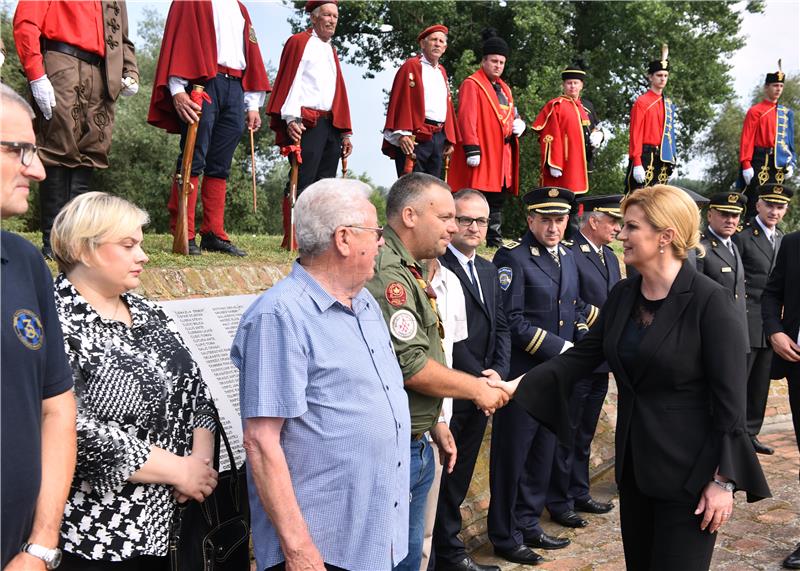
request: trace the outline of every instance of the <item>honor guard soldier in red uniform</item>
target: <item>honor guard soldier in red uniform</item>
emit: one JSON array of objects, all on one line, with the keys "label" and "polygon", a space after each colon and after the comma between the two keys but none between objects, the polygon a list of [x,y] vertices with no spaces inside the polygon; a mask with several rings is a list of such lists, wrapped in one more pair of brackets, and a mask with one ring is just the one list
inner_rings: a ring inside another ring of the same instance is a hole
[{"label": "honor guard soldier in red uniform", "polygon": [[384,130],[383,153],[395,160],[398,177],[411,171],[427,173],[437,177],[441,177],[444,158],[452,154],[456,138],[456,125],[447,73],[439,61],[447,46],[448,28],[438,23],[423,30],[417,37],[421,54],[408,59],[399,69],[393,82]]},{"label": "honor guard soldier in red uniform", "polygon": [[[338,8],[336,0],[306,2],[305,10],[310,14],[311,28],[290,37],[284,46],[274,86],[267,108],[270,119],[270,127],[275,133],[275,141],[282,153],[297,165],[297,193],[319,179],[335,177],[339,158],[345,159],[353,152],[350,137],[352,133],[348,98],[337,52],[331,43],[338,20]],[[284,247],[290,248],[291,207],[288,186],[283,205]]]},{"label": "honor guard soldier in red uniform", "polygon": [[510,87],[501,78],[509,52],[508,44],[491,28],[483,31],[483,56],[480,69],[464,80],[459,89],[458,140],[453,156],[452,168],[448,182],[455,192],[465,187],[480,190],[486,197],[490,207],[489,226],[487,233],[487,245],[497,247],[502,244],[502,208],[506,193],[517,195],[519,191],[519,149],[518,138],[525,129],[525,122],[518,117]]},{"label": "honor guard soldier in red uniform", "polygon": [[580,94],[584,86],[586,73],[582,66],[576,64],[567,67],[561,74],[563,94],[549,101],[542,109],[531,126],[539,135],[541,154],[541,184],[545,186],[556,185],[567,189],[577,194],[586,192],[589,188],[588,173],[590,169],[593,149],[601,144],[604,137],[602,131],[595,129],[597,121],[593,106],[589,101],[581,100]]},{"label": "honor guard soldier in red uniform", "polygon": [[742,177],[738,186],[745,188],[745,193],[748,198],[748,214],[755,216],[755,204],[758,199],[757,187],[770,183],[783,184],[786,179],[792,176],[797,161],[794,146],[794,115],[792,110],[778,102],[783,90],[785,77],[779,59],[777,71],[766,75],[764,89],[764,99],[749,109],[744,120],[741,137],[739,158]]},{"label": "honor guard soldier in red uniform", "polygon": [[129,96],[137,94],[139,76],[132,42],[128,37],[127,11],[125,1],[47,1],[19,0],[14,18],[14,37],[18,54],[36,104],[37,117],[34,123],[39,154],[46,170],[46,179],[39,184],[39,191],[43,255],[51,257],[50,233],[55,216],[70,199],[89,190],[93,169],[107,169],[115,114],[115,102],[120,95]]},{"label": "honor guard soldier in red uniform", "polygon": [[[227,181],[234,152],[246,127],[256,131],[261,125],[259,110],[270,87],[255,33],[247,10],[241,2],[229,1],[173,2],[168,13],[147,122],[168,132],[181,134],[181,153],[177,161],[176,173],[180,172],[188,125],[198,121],[198,114],[201,110],[191,169],[191,191],[188,199],[187,216],[190,255],[200,254],[201,249],[244,257],[247,253],[232,244],[224,228],[224,213]],[[200,247],[196,245],[194,217],[200,173],[204,176],[200,192],[203,208]],[[175,229],[180,186],[175,176],[168,205],[171,227]],[[196,83],[205,87],[205,94],[199,104],[190,98],[188,93]]]},{"label": "honor guard soldier in red uniform", "polygon": [[651,61],[648,68],[649,90],[638,98],[631,109],[629,135],[629,162],[626,180],[626,192],[654,184],[666,184],[671,176],[677,159],[674,132],[675,108],[674,103],[663,93],[668,80],[670,66],[668,58],[668,47],[663,45],[661,60]]}]

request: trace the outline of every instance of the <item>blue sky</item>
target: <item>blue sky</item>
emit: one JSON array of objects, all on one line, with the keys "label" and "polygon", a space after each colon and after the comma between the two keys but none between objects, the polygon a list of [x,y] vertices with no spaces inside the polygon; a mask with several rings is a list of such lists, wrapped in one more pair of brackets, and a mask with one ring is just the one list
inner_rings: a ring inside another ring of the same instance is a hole
[{"label": "blue sky", "polygon": [[[800,35],[796,34],[800,26],[800,3],[795,0],[767,0],[764,14],[745,14],[742,29],[748,44],[733,56],[732,61],[735,90],[742,104],[747,104],[753,86],[762,81],[765,71],[774,71],[778,58],[782,58],[784,72],[797,73],[800,69]],[[385,109],[383,90],[390,88],[395,70],[389,69],[368,80],[362,77],[363,70],[345,63],[343,70],[348,89],[354,132],[353,139],[354,151],[347,167],[355,173],[365,172],[379,185],[390,186],[396,177],[393,163],[380,152]],[[244,0],[256,29],[265,63],[273,69],[277,69],[283,43],[292,31],[287,21],[292,11],[278,0]],[[129,0],[128,5],[130,32],[136,42],[136,27],[147,8],[155,9],[166,15],[169,5],[167,1],[148,2]],[[703,168],[702,161],[692,161],[681,168],[681,176],[701,177]],[[742,9],[745,2],[739,2],[735,8]]]}]

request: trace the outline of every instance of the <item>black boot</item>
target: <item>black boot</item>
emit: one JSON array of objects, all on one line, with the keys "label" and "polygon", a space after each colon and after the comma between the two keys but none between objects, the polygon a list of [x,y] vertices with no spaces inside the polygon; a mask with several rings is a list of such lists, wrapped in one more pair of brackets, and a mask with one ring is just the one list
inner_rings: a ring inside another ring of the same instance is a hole
[{"label": "black boot", "polygon": [[492,208],[490,210],[488,227],[486,241],[488,247],[492,247],[499,248],[502,244],[502,212],[501,208]]},{"label": "black boot", "polygon": [[40,219],[43,246],[41,251],[45,257],[52,257],[52,251],[50,245],[50,234],[54,220],[59,211],[69,201],[70,191],[71,169],[59,166],[45,166],[46,178],[39,183]]},{"label": "black boot", "polygon": [[69,198],[70,200],[81,194],[88,192],[90,189],[90,185],[94,170],[90,167],[78,167],[72,170],[70,184],[70,191]]}]

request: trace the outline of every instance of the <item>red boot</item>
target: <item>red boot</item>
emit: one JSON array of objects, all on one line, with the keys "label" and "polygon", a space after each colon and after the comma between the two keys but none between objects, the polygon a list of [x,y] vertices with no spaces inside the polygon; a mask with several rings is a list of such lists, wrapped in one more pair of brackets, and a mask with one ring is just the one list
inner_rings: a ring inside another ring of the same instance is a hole
[{"label": "red boot", "polygon": [[[190,177],[191,187],[187,202],[187,232],[189,241],[195,239],[195,217],[199,176]],[[177,220],[178,204],[178,196],[180,189],[178,183],[178,176],[173,177],[173,182],[167,207],[170,214],[170,230],[174,234]]]}]

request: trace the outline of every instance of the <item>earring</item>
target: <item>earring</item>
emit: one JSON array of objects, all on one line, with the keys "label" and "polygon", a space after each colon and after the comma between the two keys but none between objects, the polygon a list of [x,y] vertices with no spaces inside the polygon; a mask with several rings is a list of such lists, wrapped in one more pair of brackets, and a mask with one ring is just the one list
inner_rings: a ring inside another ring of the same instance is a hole
[{"label": "earring", "polygon": [[664,253],[664,250],[662,246],[659,250],[659,253],[662,254]]}]

